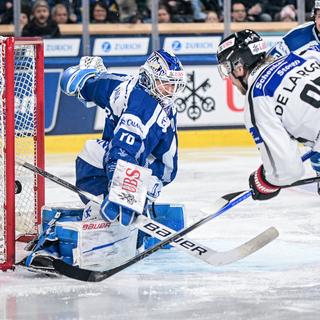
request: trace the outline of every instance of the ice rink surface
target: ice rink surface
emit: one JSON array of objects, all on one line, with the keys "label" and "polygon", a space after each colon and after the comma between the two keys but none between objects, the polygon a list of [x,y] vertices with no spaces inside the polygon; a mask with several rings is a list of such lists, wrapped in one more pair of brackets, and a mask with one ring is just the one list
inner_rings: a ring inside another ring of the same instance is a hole
[{"label": "ice rink surface", "polygon": [[[283,190],[277,198],[262,203],[248,199],[191,233],[191,237],[219,251],[232,248],[244,242],[271,226],[276,227],[280,233],[279,237],[264,248],[239,262],[219,268],[210,266],[175,249],[159,251],[124,271],[100,283],[85,283],[63,277],[50,278],[19,269],[0,274],[0,319],[127,319],[140,320],[231,319],[315,320],[320,318],[320,197],[315,192],[315,186]],[[182,150],[180,154],[180,170],[174,183],[164,189],[158,202],[185,204],[187,225],[203,216],[199,209],[209,205],[222,195],[246,189],[249,174],[257,168],[260,163],[258,152],[254,148]],[[74,155],[48,156],[46,170],[74,184]],[[62,205],[79,204],[77,196],[70,191],[65,190],[51,182],[46,183],[46,205]],[[307,176],[313,175],[310,165],[306,163]]]}]

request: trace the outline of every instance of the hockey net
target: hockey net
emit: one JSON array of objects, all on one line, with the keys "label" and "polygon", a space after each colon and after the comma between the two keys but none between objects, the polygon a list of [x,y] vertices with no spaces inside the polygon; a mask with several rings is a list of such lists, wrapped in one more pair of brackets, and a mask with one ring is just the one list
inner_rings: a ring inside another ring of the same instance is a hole
[{"label": "hockey net", "polygon": [[[43,112],[44,106],[44,70],[43,46],[41,38],[28,38],[0,37],[0,93],[1,97],[0,102],[0,269],[6,270],[14,267],[15,259],[15,241],[23,237],[28,238],[37,235],[37,228],[40,221],[40,213],[41,207],[44,203],[44,180],[16,163],[16,160],[32,163],[42,168],[44,167],[44,116]],[[20,181],[22,188],[20,193],[15,194],[15,188]]]}]

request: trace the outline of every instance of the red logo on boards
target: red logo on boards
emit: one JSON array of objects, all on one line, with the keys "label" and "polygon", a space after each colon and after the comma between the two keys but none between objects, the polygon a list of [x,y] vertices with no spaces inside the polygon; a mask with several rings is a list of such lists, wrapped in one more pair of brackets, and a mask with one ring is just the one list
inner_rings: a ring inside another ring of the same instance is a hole
[{"label": "red logo on boards", "polygon": [[237,90],[233,85],[231,80],[229,79],[224,80],[226,81],[227,97],[227,104],[230,110],[234,112],[242,112],[244,111],[244,107],[240,107],[236,106],[234,96],[234,90]]}]

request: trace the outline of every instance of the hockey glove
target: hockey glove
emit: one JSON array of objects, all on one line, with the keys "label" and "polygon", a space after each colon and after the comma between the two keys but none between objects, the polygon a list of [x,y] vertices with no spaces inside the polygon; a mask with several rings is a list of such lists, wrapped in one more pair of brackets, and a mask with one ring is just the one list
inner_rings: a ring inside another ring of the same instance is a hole
[{"label": "hockey glove", "polygon": [[263,165],[261,165],[258,169],[250,175],[249,179],[249,183],[250,187],[252,190],[252,198],[255,200],[267,200],[272,198],[278,195],[280,191],[280,187],[272,185],[273,184],[268,183],[265,177],[265,175]]},{"label": "hockey glove", "polygon": [[101,215],[103,219],[113,222],[119,219],[119,221],[122,225],[127,226],[132,223],[135,215],[135,212],[132,210],[110,201],[109,202],[108,196],[107,196],[102,203],[100,210]]},{"label": "hockey glove", "polygon": [[99,73],[106,72],[107,72],[107,69],[103,63],[103,59],[101,57],[97,56],[83,56],[80,60],[79,67],[81,70],[90,69],[96,69]]}]

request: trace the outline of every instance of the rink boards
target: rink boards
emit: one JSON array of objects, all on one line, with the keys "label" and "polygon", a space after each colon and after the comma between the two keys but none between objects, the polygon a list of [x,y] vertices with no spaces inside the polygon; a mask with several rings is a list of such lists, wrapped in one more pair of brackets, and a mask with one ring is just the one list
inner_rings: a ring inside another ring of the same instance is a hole
[{"label": "rink boards", "polygon": [[[189,65],[185,67],[188,80],[186,88],[182,94],[175,100],[177,111],[179,144],[180,148],[238,146],[252,146],[253,142],[251,137],[244,128],[243,121],[244,99],[229,81],[221,79],[218,73],[217,65]],[[50,69],[45,71],[45,117],[46,139],[46,152],[79,152],[85,140],[99,138],[103,129],[105,116],[104,110],[98,107],[87,108],[74,97],[70,97],[61,92],[59,84],[63,69]],[[110,72],[136,74],[138,67],[115,67],[109,68]]]},{"label": "rink boards", "polygon": [[[216,35],[160,36],[160,46],[175,53],[183,63],[187,77],[187,84],[185,89],[175,102],[177,114],[179,133],[179,148],[235,146],[253,146],[253,141],[244,128],[243,120],[244,98],[232,85],[230,80],[221,79],[217,66],[216,50],[223,34]],[[71,38],[67,39],[45,39],[45,112],[46,152],[79,151],[87,137],[100,137],[104,124],[105,113],[102,109],[95,107],[88,109],[73,97],[66,96],[61,90],[59,85],[63,70],[73,65],[77,65],[82,55],[80,38]],[[139,67],[143,64],[152,50],[150,38],[141,36],[131,38],[125,37],[97,37],[92,39],[91,55],[101,56],[109,72],[137,75]],[[279,35],[268,35],[264,35],[268,48],[279,40]]]}]

